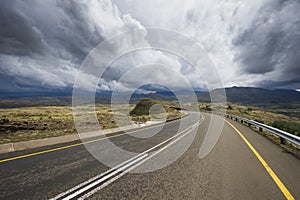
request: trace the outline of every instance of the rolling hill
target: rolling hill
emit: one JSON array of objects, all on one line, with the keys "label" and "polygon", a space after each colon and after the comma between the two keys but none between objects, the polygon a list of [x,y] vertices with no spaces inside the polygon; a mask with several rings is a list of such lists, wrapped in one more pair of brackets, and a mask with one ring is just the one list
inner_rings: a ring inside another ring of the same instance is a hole
[{"label": "rolling hill", "polygon": [[[253,106],[260,107],[264,109],[278,109],[276,108],[292,110],[293,109],[300,109],[300,92],[293,90],[283,90],[281,89],[273,90],[261,88],[247,87],[231,87],[229,88],[225,88],[227,101],[233,103],[241,105],[249,106]],[[50,96],[32,96],[28,97],[8,98],[3,98],[0,101],[0,108],[21,107],[35,106],[60,105],[71,105],[72,100],[71,96],[56,96],[54,94]],[[138,102],[144,98],[148,98],[167,101],[178,101],[174,93],[170,91],[158,91],[153,93],[145,94],[133,93],[129,102],[134,104]],[[208,93],[209,92],[197,91],[195,93],[198,98],[198,102],[211,102],[210,95],[218,96],[220,99],[225,97],[222,94],[221,89],[216,89]],[[95,99],[97,103],[106,104],[110,104],[111,93],[103,93],[97,94]],[[176,94],[181,96],[184,102],[190,102],[191,100],[190,96],[192,92],[182,91],[176,91]],[[122,99],[122,95],[117,97]]]},{"label": "rolling hill", "polygon": [[[260,88],[246,87],[233,87],[229,88],[225,88],[227,101],[228,102],[234,103],[242,105],[247,105],[270,108],[273,107],[292,109],[290,108],[299,108],[300,104],[300,92],[293,90],[284,90],[280,89],[274,90]],[[198,96],[198,100],[201,102],[210,102],[210,94],[206,93]],[[211,95],[217,96],[221,94],[221,89],[216,89],[211,91]]]}]

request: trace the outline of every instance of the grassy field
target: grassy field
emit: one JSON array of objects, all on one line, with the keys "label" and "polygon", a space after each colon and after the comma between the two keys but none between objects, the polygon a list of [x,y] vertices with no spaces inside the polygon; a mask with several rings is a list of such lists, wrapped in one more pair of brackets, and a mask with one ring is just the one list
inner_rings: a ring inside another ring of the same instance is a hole
[{"label": "grassy field", "polygon": [[4,143],[28,140],[62,135],[74,133],[74,129],[71,108],[69,107],[48,106],[46,107],[28,107],[24,108],[2,109],[0,111],[0,117],[1,121],[0,128],[0,143]]},{"label": "grassy field", "polygon": [[[40,106],[38,107],[10,108],[0,109],[0,143],[5,143],[23,141],[63,135],[72,134],[77,133],[74,126],[72,108],[69,106]],[[117,126],[113,118],[110,105],[96,105],[96,112],[99,123],[103,129],[113,128]]]},{"label": "grassy field", "polygon": [[[242,106],[240,105],[228,103],[225,107],[220,105],[215,105],[216,109],[225,111],[226,109],[226,113],[235,115],[239,116],[260,122],[274,127],[291,133],[300,136],[300,120],[298,117],[294,117],[286,115],[287,114],[281,114],[286,112],[286,110],[282,111],[284,110],[277,109],[273,111],[267,111],[257,107]],[[200,110],[204,110],[209,111],[211,110],[211,104],[205,103],[200,103],[199,106]],[[294,110],[294,116],[298,116],[300,112],[299,110]]]},{"label": "grassy field", "polygon": [[[76,130],[74,125],[72,109],[70,106],[40,106],[36,107],[7,108],[0,109],[0,144],[14,142],[24,141],[71,134],[75,134]],[[102,129],[107,129],[114,128],[118,126],[114,118],[112,109],[109,104],[97,104],[95,108],[97,117],[100,125]],[[181,117],[181,113],[175,109],[169,108],[175,104],[160,101],[155,103],[160,103],[164,104],[167,114],[167,120],[170,120]],[[142,123],[153,119],[148,115],[132,115],[132,120]],[[130,110],[134,109],[134,105],[130,105]],[[118,105],[117,107],[122,107],[122,105]]]},{"label": "grassy field", "polygon": [[[0,144],[14,142],[58,136],[72,134],[76,133],[73,120],[72,108],[69,106],[36,106],[34,107],[8,108],[0,108]],[[258,121],[289,132],[299,136],[300,134],[300,121],[299,117],[293,117],[285,114],[287,110],[276,109],[273,111],[266,111],[260,108],[243,106],[229,103],[225,106],[221,105],[215,105],[213,106],[219,110],[226,110],[227,113],[236,115]],[[134,104],[130,106],[131,113],[130,113],[132,120],[141,123],[151,120],[172,120],[182,117],[178,103],[162,101],[150,99],[144,99],[138,103],[136,108]],[[108,104],[97,104],[95,108],[98,120],[102,129],[108,129],[117,127],[113,114],[112,107]],[[165,116],[160,117],[161,113],[155,116],[149,114],[149,109],[156,104],[161,105],[166,112]],[[200,110],[210,111],[212,105],[208,103],[199,103]],[[295,109],[293,115],[298,116],[300,112],[300,110]],[[190,109],[191,105],[187,104],[183,108]]]}]

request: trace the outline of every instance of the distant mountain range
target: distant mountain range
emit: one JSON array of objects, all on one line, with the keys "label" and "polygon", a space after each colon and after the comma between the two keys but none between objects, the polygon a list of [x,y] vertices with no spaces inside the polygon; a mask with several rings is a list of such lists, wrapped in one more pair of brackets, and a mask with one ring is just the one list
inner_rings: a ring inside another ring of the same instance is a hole
[{"label": "distant mountain range", "polygon": [[[262,107],[267,106],[274,105],[278,106],[287,107],[298,105],[300,105],[300,92],[293,90],[275,89],[275,90],[259,88],[249,87],[232,87],[230,88],[225,88],[227,102],[235,103],[242,105],[250,105]],[[206,93],[198,96],[198,100],[204,102],[210,102],[210,94]],[[214,95],[221,93],[221,89],[216,89],[211,92],[212,95]]]},{"label": "distant mountain range", "polygon": [[[262,106],[272,104],[282,105],[289,104],[300,104],[300,92],[294,90],[274,89],[275,90],[261,88],[247,87],[229,87],[231,88],[216,89],[210,92],[206,92],[198,91],[195,92],[198,98],[198,102],[211,102],[210,95],[217,97],[218,100],[224,99],[223,92],[225,89],[227,103],[228,102],[244,105],[251,105]],[[134,97],[139,98],[143,97],[148,98],[155,98],[163,100],[177,100],[174,94],[170,92],[165,92],[161,91],[153,94],[135,95]],[[189,92],[183,93],[178,91],[178,95],[185,97],[187,102],[190,94]]]},{"label": "distant mountain range", "polygon": [[[290,90],[276,89],[275,90],[259,88],[249,87],[231,87],[229,88],[225,88],[227,101],[228,102],[234,103],[242,105],[255,106],[268,108],[272,107],[285,108],[299,108],[300,104],[300,93],[294,90]],[[0,101],[0,107],[19,107],[24,106],[49,105],[53,104],[56,105],[70,105],[72,101],[70,94],[70,90],[66,93],[60,93],[57,95],[54,93],[49,94],[31,95],[24,97],[19,96],[6,98],[2,95],[2,99],[4,99]],[[161,90],[156,92],[146,94],[140,93],[134,93],[131,97],[130,103],[134,103],[138,102],[142,98],[151,98],[160,100],[171,101],[179,101],[173,92]],[[210,102],[210,95],[219,96],[217,97],[223,98],[222,93],[222,89],[216,89],[210,92],[197,91],[192,94],[197,96],[199,102]],[[96,103],[110,103],[111,92],[102,92],[96,95]],[[181,98],[185,103],[191,101],[191,96],[192,92],[186,91],[176,91],[176,95],[181,97]],[[124,94],[120,94],[116,97],[122,99]]]}]

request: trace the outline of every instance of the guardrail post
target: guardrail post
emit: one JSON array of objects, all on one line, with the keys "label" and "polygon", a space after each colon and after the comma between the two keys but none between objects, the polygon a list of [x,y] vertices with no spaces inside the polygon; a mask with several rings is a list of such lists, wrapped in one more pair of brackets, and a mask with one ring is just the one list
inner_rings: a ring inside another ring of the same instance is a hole
[{"label": "guardrail post", "polygon": [[280,137],[280,144],[285,144],[285,142],[286,142],[284,138]]},{"label": "guardrail post", "polygon": [[259,132],[262,132],[263,130],[260,126],[259,128]]}]

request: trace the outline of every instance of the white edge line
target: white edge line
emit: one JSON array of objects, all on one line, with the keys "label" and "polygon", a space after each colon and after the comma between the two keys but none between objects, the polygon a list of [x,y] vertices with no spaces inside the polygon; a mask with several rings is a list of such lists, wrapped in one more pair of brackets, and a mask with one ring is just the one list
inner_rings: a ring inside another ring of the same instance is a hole
[{"label": "white edge line", "polygon": [[[135,165],[127,170],[126,170],[117,176],[110,180],[106,182],[99,187],[95,188],[95,190],[99,188],[101,189],[104,187],[100,187],[103,185],[105,186],[118,179],[127,173],[141,164],[145,162],[171,145],[189,133],[199,124],[199,125],[204,121],[205,117],[206,116],[202,115],[202,118],[192,126],[175,135],[147,150],[128,160],[118,165],[111,169],[85,181],[78,185],[50,199],[51,200],[56,200],[65,195],[81,187],[86,184],[87,184],[104,175],[104,174],[108,174],[107,176],[111,175],[107,173],[109,173],[114,170],[117,170],[117,172],[122,171],[120,167],[120,166],[124,165],[124,163],[130,162],[129,164],[134,164],[132,160],[138,161],[141,159],[136,159],[138,157],[143,158],[149,155],[145,153],[147,153],[152,150],[175,138],[175,136],[179,138],[176,139],[172,142],[161,149],[157,151],[153,154],[151,155],[142,162],[138,163],[138,165]],[[185,132],[187,132],[185,134],[179,137],[178,137],[178,135],[180,135]],[[89,186],[88,184],[86,187]],[[93,189],[91,192],[94,191]],[[90,193],[85,194],[87,195],[88,194]],[[151,127],[146,127],[149,128]],[[146,155],[142,155],[145,154],[146,154]],[[109,181],[112,180],[114,181]]]},{"label": "white edge line", "polygon": [[[120,174],[116,176],[104,183],[98,187],[91,191],[79,198],[78,199],[82,200],[87,198],[94,194],[108,185],[117,180],[126,174],[130,171],[134,169],[140,165],[144,163],[153,157],[167,148],[175,143],[179,140],[187,135],[197,127],[194,125],[200,124],[204,121],[205,117],[203,117],[201,121],[199,121],[191,127],[193,127],[193,128],[184,134],[177,138],[173,141],[157,151],[146,158],[145,159],[126,170],[124,171]],[[168,141],[170,139],[169,137]],[[163,143],[166,141],[162,142]]]},{"label": "white edge line", "polygon": [[96,176],[91,178],[86,181],[85,181],[62,193],[61,193],[53,198],[49,199],[52,200],[56,200],[63,196],[64,196],[69,193],[70,193],[79,188],[82,187],[82,186],[87,184],[104,175],[109,173],[114,170],[116,170],[126,163],[129,162],[130,162],[135,159],[143,155],[145,153],[141,153],[137,155],[114,167]]},{"label": "white edge line", "polygon": [[147,161],[170,146],[177,142],[179,140],[187,135],[195,129],[195,127],[191,130],[190,130],[184,134],[177,138],[173,141],[167,145],[160,149],[143,160],[140,160],[142,161],[138,163],[128,169],[124,171],[120,174],[119,175],[114,177],[108,181],[104,183],[98,187],[91,191],[79,198],[78,199],[82,200],[87,198],[94,194],[105,187],[111,183],[112,183],[120,178],[126,174],[130,171],[134,169]]},{"label": "white edge line", "polygon": [[67,200],[69,200],[77,196],[93,187],[102,182],[106,180],[123,170],[129,167],[137,162],[138,162],[148,156],[148,154],[144,154],[144,155],[136,159],[113,172],[94,182],[75,192],[64,198],[62,199]]}]

